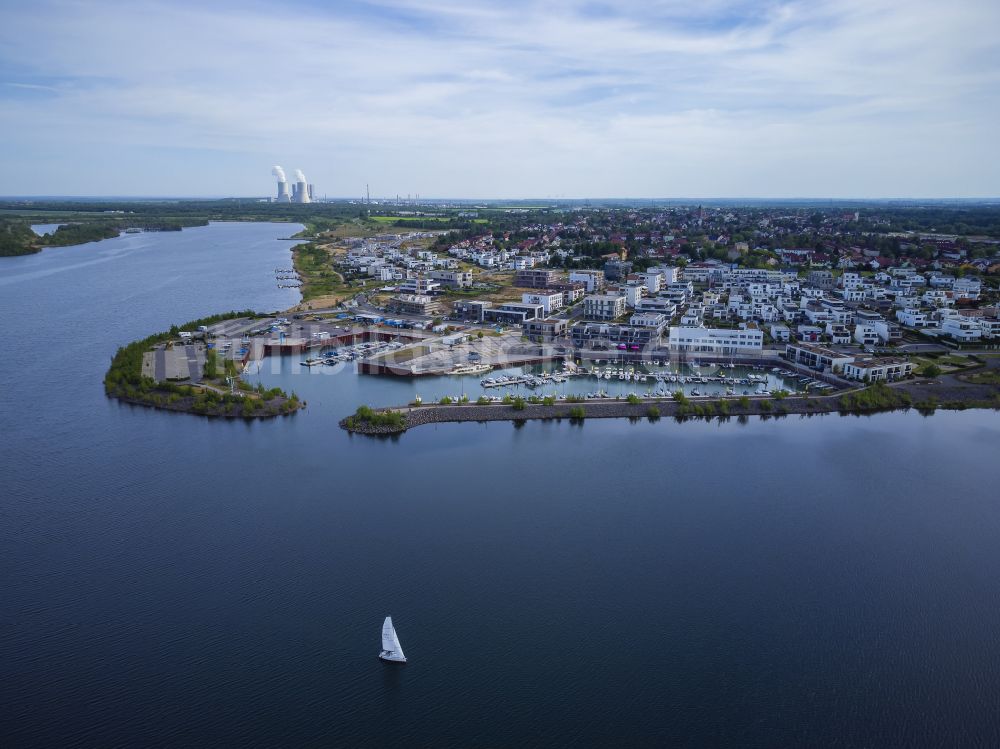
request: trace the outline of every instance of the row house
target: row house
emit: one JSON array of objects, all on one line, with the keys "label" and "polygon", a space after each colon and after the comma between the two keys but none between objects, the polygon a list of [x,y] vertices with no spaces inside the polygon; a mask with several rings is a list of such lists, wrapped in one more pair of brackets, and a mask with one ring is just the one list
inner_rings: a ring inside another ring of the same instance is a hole
[{"label": "row house", "polygon": [[859,358],[849,363],[844,366],[844,375],[849,379],[867,382],[899,380],[912,374],[915,365],[907,359],[895,357],[888,358]]}]

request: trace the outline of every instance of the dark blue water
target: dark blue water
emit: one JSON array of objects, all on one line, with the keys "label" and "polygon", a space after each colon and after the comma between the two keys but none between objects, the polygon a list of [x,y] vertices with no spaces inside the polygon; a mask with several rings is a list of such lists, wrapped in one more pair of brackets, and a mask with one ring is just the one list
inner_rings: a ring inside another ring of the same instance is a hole
[{"label": "dark blue water", "polygon": [[[263,423],[220,422],[123,406],[104,399],[99,379],[116,345],[176,322],[230,307],[276,308],[293,302],[290,291],[275,289],[272,268],[288,266],[288,227],[223,224],[176,234],[138,235],[6,261],[0,267],[0,309],[7,324],[3,358],[0,530],[0,744],[7,746],[346,746],[669,745],[692,746],[990,746],[1000,744],[1000,501],[996,455],[1000,425],[992,412],[713,423],[596,422],[424,426],[392,442],[350,437],[335,422],[370,392],[373,401],[411,386],[341,373],[328,377],[295,375],[292,360],[260,376],[296,387],[310,406],[295,417]],[[381,620],[391,613],[410,663],[396,668],[377,661]]]}]

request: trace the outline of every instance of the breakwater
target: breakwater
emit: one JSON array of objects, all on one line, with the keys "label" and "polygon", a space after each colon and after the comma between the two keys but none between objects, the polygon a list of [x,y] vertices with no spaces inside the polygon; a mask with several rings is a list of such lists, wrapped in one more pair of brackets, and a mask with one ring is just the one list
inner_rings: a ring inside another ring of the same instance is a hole
[{"label": "breakwater", "polygon": [[1000,389],[994,388],[952,386],[947,389],[947,401],[932,396],[941,390],[936,382],[914,381],[890,386],[880,382],[867,387],[825,396],[808,396],[721,398],[659,398],[565,401],[548,404],[523,401],[497,404],[435,404],[377,409],[375,413],[400,415],[390,424],[387,419],[372,421],[349,417],[342,419],[339,426],[351,432],[367,434],[397,434],[418,426],[436,423],[541,420],[560,420],[581,421],[592,418],[704,419],[758,416],[769,417],[839,413],[859,415],[914,408],[929,414],[937,409],[958,410],[970,408],[1000,408]]}]

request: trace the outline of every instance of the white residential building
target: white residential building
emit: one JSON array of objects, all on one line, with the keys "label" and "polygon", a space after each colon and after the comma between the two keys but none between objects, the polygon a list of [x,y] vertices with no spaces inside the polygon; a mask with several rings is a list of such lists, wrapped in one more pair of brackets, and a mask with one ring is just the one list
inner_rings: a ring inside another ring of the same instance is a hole
[{"label": "white residential building", "polygon": [[1000,318],[996,317],[981,317],[979,320],[983,338],[995,339],[1000,338]]},{"label": "white residential building", "polygon": [[648,269],[647,273],[654,273],[659,275],[663,278],[662,285],[667,285],[678,282],[680,277],[680,269],[674,266],[660,265],[658,266],[654,266]]},{"label": "white residential building", "polygon": [[673,317],[676,312],[676,304],[669,300],[663,297],[645,297],[635,307],[636,312],[645,312],[660,313],[665,315],[669,318]]},{"label": "white residential building", "polygon": [[397,291],[403,294],[422,295],[427,295],[440,288],[441,284],[431,279],[419,278],[409,278],[402,282],[398,287]]},{"label": "white residential building", "polygon": [[656,313],[636,313],[631,316],[629,323],[633,327],[655,328],[660,335],[665,327],[668,320],[665,315]]},{"label": "white residential building", "polygon": [[906,359],[892,357],[890,358],[866,358],[858,359],[844,366],[844,375],[849,379],[869,382],[882,381],[891,381],[904,378],[913,372],[914,364]]},{"label": "white residential building", "polygon": [[626,304],[634,309],[643,298],[647,288],[641,284],[630,284],[625,287]]},{"label": "white residential building", "polygon": [[863,323],[858,323],[855,327],[854,337],[857,342],[863,345],[873,346],[880,344],[881,338],[874,325]]},{"label": "white residential building", "polygon": [[584,297],[584,314],[587,319],[596,320],[614,320],[624,315],[626,311],[626,297],[618,294],[594,294]]},{"label": "white residential building", "polygon": [[929,321],[926,313],[920,310],[912,308],[905,308],[896,311],[896,317],[900,324],[910,327],[926,327]]},{"label": "white residential building", "polygon": [[763,331],[756,329],[720,329],[699,327],[675,326],[670,328],[669,343],[671,349],[678,352],[732,354],[760,353],[763,345]]},{"label": "white residential building", "polygon": [[960,342],[972,342],[980,340],[982,336],[982,327],[977,319],[962,316],[955,314],[944,318],[941,323],[941,328],[942,334],[947,335]]},{"label": "white residential building", "polygon": [[546,291],[542,292],[527,292],[522,294],[522,304],[537,304],[542,306],[545,316],[549,316],[555,311],[562,308],[564,302],[562,292],[553,292]]},{"label": "white residential building", "polygon": [[645,287],[649,294],[654,295],[659,293],[663,280],[661,275],[654,273],[641,273],[637,275],[639,280]]},{"label": "white residential building", "polygon": [[952,289],[954,299],[964,299],[977,300],[981,292],[981,281],[977,278],[969,277],[955,279]]},{"label": "white residential building", "polygon": [[790,330],[786,325],[778,324],[772,324],[770,327],[770,334],[773,340],[780,342],[788,342],[791,338],[791,334]]},{"label": "white residential building", "polygon": [[854,361],[855,357],[851,354],[847,354],[814,344],[806,343],[798,343],[786,345],[786,357],[800,364],[819,370],[837,373],[842,371],[846,365]]},{"label": "white residential building", "polygon": [[703,320],[703,308],[699,305],[693,305],[685,311],[680,320],[680,325],[684,327],[701,327]]},{"label": "white residential building", "polygon": [[606,284],[605,277],[603,271],[595,270],[574,270],[569,273],[569,282],[575,282],[584,283],[587,293],[594,293],[604,288]]}]

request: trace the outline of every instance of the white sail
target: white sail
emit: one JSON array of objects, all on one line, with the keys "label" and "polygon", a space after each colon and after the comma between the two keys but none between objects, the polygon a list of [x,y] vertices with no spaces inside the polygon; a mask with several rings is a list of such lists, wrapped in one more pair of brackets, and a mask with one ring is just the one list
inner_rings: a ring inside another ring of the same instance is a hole
[{"label": "white sail", "polygon": [[382,651],[380,654],[380,658],[391,661],[405,662],[406,660],[400,645],[399,640],[393,625],[391,617],[386,617],[382,630]]}]

